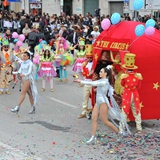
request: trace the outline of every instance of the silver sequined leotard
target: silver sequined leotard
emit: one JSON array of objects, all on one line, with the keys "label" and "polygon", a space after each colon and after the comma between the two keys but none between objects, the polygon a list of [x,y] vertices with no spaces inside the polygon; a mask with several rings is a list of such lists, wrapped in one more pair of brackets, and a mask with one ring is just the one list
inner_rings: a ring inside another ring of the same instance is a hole
[{"label": "silver sequined leotard", "polygon": [[106,103],[104,97],[106,97],[107,93],[109,89],[109,85],[110,87],[108,80],[109,79],[99,79],[101,80],[93,81],[81,81],[81,84],[84,84],[93,86],[97,86],[96,101],[97,107],[101,106],[100,105],[100,104],[105,103]]}]

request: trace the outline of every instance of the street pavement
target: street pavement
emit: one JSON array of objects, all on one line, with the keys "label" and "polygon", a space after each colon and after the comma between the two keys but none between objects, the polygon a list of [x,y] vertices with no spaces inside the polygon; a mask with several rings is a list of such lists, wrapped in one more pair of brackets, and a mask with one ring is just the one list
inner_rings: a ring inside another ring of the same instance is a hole
[{"label": "street pavement", "polygon": [[9,110],[17,105],[20,95],[19,88],[19,84],[12,90],[13,84],[12,82],[10,89],[12,95],[0,95],[0,160],[139,160],[160,160],[160,124],[158,120],[150,121],[143,121],[143,132],[140,134],[136,134],[135,123],[131,122],[130,125],[133,135],[129,137],[125,137],[119,144],[116,140],[116,135],[98,119],[99,126],[97,131],[98,141],[98,145],[86,145],[86,141],[91,137],[91,122],[88,118],[78,119],[76,118],[81,112],[82,106],[81,106],[83,94],[83,87],[78,88],[78,84],[73,83],[73,73],[71,67],[68,67],[69,75],[69,82],[58,82],[58,78],[54,78],[54,92],[50,92],[50,88],[49,83],[46,83],[46,91],[41,93],[41,85],[42,81],[40,78],[36,84],[39,92],[41,103],[36,109],[36,113],[31,115],[29,113],[30,107],[28,95],[22,105],[18,114],[13,113]]}]

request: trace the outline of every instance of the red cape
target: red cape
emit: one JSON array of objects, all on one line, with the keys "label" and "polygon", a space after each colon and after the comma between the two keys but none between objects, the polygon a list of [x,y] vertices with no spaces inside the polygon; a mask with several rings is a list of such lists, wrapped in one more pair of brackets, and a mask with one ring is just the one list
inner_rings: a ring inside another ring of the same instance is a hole
[{"label": "red cape", "polygon": [[[145,35],[145,34],[138,38],[135,34],[135,29],[138,24],[141,22],[126,21],[125,22],[121,22],[116,25],[112,25],[108,30],[102,32],[99,36],[94,44],[94,48],[100,48],[103,50],[110,50],[114,51],[125,50],[128,48],[128,50],[132,53],[136,54],[136,61],[135,65],[139,67],[136,71],[142,74],[143,78],[141,87],[139,91],[140,97],[141,103],[142,101],[143,106],[141,111],[143,120],[152,119],[160,119],[160,61],[160,32],[156,28],[154,35],[150,36]],[[129,119],[133,119],[133,115],[130,115]]]}]

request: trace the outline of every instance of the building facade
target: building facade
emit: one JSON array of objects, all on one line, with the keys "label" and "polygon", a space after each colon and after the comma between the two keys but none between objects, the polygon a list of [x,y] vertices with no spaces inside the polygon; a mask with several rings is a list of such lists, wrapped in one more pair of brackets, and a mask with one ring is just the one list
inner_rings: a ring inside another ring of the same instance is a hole
[{"label": "building facade", "polygon": [[[101,8],[100,9],[102,10],[100,11],[101,15],[106,14],[104,15],[109,15],[115,12],[117,12],[121,14],[121,15],[125,14],[129,14],[131,16],[133,15],[133,11],[130,11],[129,2],[130,1],[131,3],[131,0],[21,0],[21,2],[11,2],[10,5],[10,9],[15,11],[18,12],[23,10],[21,9],[24,9],[26,13],[34,12],[35,13],[42,14],[43,12],[48,13],[50,15],[54,14],[61,15],[63,11],[66,15],[79,14],[86,15],[87,12],[89,12],[93,15],[95,15],[95,9]],[[143,10],[142,14],[144,12],[144,14],[150,14],[151,12],[149,11],[145,12]]]},{"label": "building facade", "polygon": [[120,12],[118,13],[123,14],[123,10],[124,0],[21,0],[21,2],[11,2],[10,5],[10,9],[19,12],[20,10],[21,12],[23,8],[27,14],[28,13],[35,9],[38,11],[36,12],[44,13],[42,12],[48,13],[51,15],[57,13],[55,14],[59,15],[63,12],[67,15],[76,14],[80,14],[84,15],[88,12],[90,12],[93,16],[95,13],[95,9],[101,8],[101,15],[103,14],[108,15],[106,14],[111,14],[115,12]]}]

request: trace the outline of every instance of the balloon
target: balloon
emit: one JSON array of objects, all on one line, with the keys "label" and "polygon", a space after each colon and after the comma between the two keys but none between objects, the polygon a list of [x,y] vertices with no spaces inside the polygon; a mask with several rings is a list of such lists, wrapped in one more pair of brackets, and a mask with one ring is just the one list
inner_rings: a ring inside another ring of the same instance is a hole
[{"label": "balloon", "polygon": [[22,47],[22,41],[19,41],[15,44],[20,47],[21,45]]},{"label": "balloon", "polygon": [[110,26],[111,24],[110,20],[106,18],[107,19],[103,19],[102,23],[101,21],[101,26],[103,30],[107,30]]},{"label": "balloon", "polygon": [[25,39],[25,37],[22,33],[19,37],[19,40],[23,42]]},{"label": "balloon", "polygon": [[140,24],[136,26],[135,31],[136,36],[140,36],[139,37],[143,35],[145,31],[145,26],[141,24]]},{"label": "balloon", "polygon": [[18,37],[18,33],[17,32],[13,32],[12,34],[12,38],[13,38],[17,39]]},{"label": "balloon", "polygon": [[117,13],[115,13],[111,16],[111,20],[112,24],[116,24],[120,22],[121,17],[119,13],[115,12]]},{"label": "balloon", "polygon": [[150,26],[146,28],[145,33],[147,36],[150,36],[154,34],[155,32],[155,28],[151,26]]},{"label": "balloon", "polygon": [[19,39],[14,39],[13,41],[15,44],[18,40]]},{"label": "balloon", "polygon": [[156,23],[155,20],[151,19],[150,19],[146,21],[146,28],[150,26],[153,27],[154,27]]},{"label": "balloon", "polygon": [[133,5],[134,10],[138,10],[142,9],[142,8],[144,5],[144,0],[134,0]]}]

